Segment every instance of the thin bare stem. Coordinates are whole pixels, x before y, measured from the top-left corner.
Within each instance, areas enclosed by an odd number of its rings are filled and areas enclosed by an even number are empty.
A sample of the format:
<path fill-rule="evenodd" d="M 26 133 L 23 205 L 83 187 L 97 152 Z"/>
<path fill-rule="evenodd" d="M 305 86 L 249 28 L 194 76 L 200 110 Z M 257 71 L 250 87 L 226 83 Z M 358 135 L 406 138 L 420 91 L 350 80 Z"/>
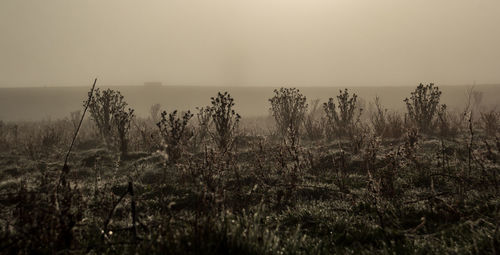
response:
<path fill-rule="evenodd" d="M 63 169 L 63 171 L 68 172 L 69 170 L 69 168 L 67 164 L 69 157 L 69 156 L 74 145 L 75 141 L 80 129 L 85 116 L 85 114 L 89 106 L 91 100 L 93 96 L 93 92 L 97 81 L 97 78 L 95 78 L 94 82 L 89 94 L 89 98 L 88 99 L 82 115 L 79 123 L 77 129 L 76 129 L 71 143 L 65 158 Z"/>

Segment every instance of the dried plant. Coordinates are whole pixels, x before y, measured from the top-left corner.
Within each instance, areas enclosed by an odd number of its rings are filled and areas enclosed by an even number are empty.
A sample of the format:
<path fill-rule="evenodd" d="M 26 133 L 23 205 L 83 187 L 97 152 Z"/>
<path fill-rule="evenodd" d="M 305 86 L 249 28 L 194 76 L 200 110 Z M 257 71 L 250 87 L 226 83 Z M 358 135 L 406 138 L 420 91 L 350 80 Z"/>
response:
<path fill-rule="evenodd" d="M 127 110 L 125 110 L 125 106 L 121 107 L 113 108 L 112 112 L 114 113 L 112 120 L 118 137 L 120 151 L 123 156 L 126 156 L 128 152 L 128 141 L 129 143 L 128 135 L 130 128 L 132 120 L 134 117 L 134 110 L 130 108 Z"/>
<path fill-rule="evenodd" d="M 119 91 L 108 89 L 101 92 L 100 89 L 96 89 L 94 95 L 89 104 L 89 110 L 92 118 L 96 124 L 102 137 L 108 146 L 114 146 L 117 142 L 122 155 L 126 155 L 127 153 L 128 134 L 131 122 L 134 117 L 134 110 L 129 107 L 127 111 L 127 104 L 124 100 L 124 98 Z"/>
<path fill-rule="evenodd" d="M 212 118 L 212 122 L 215 128 L 215 132 L 211 133 L 211 135 L 220 152 L 223 154 L 233 149 L 235 138 L 236 140 L 238 124 L 241 118 L 239 114 L 235 112 L 234 107 L 235 104 L 233 99 L 228 92 L 221 93 L 219 92 L 217 96 L 211 98 L 211 102 L 210 111 Z"/>
<path fill-rule="evenodd" d="M 440 100 L 441 92 L 438 87 L 431 83 L 427 85 L 423 85 L 422 82 L 411 94 L 410 99 L 406 98 L 404 101 L 406 105 L 408 116 L 413 123 L 419 128 L 421 132 L 426 133 L 431 133 L 433 129 L 434 118 L 436 117 Z"/>
<path fill-rule="evenodd" d="M 275 119 L 277 125 L 278 131 L 287 143 L 294 145 L 298 143 L 301 124 L 304 120 L 308 105 L 305 97 L 297 88 L 283 88 L 274 90 L 274 96 L 269 101 L 271 104 L 271 112 Z"/>
<path fill-rule="evenodd" d="M 193 116 L 190 111 L 188 111 L 182 114 L 181 113 L 182 117 L 178 116 L 178 112 L 179 111 L 175 110 L 168 114 L 165 110 L 161 114 L 161 120 L 157 124 L 161 135 L 166 146 L 166 150 L 170 161 L 175 163 L 181 158 L 182 154 L 187 142 L 192 136 L 192 132 L 188 129 L 188 125 L 189 121 Z"/>
<path fill-rule="evenodd" d="M 331 140 L 335 137 L 339 137 L 352 136 L 357 123 L 358 123 L 361 115 L 362 109 L 357 107 L 357 94 L 350 96 L 347 87 L 343 93 L 341 89 L 337 98 L 337 105 L 335 102 L 334 98 L 329 98 L 328 102 L 323 105 L 324 110 L 326 114 L 327 120 L 326 128 L 327 138 Z"/>

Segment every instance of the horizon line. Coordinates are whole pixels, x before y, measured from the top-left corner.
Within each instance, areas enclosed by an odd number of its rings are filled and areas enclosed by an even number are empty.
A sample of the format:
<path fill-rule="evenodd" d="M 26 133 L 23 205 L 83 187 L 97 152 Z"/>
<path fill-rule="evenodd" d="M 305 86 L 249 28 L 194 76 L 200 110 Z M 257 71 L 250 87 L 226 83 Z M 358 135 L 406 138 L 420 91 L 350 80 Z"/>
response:
<path fill-rule="evenodd" d="M 185 87 L 218 88 L 222 87 L 227 88 L 277 88 L 284 87 L 307 88 L 372 88 L 389 87 L 393 88 L 402 87 L 409 87 L 418 86 L 421 82 L 410 85 L 405 84 L 401 85 L 371 85 L 373 86 L 366 85 L 320 85 L 306 86 L 302 85 L 292 86 L 288 84 L 284 85 L 209 85 L 187 84 L 180 84 L 176 85 L 168 84 L 163 84 L 155 86 L 148 85 L 128 84 L 110 84 L 98 85 L 98 87 L 140 87 L 152 89 L 158 88 L 181 87 Z M 78 88 L 87 87 L 90 85 L 85 85 L 45 85 L 35 86 L 31 85 L 23 86 L 25 85 L 17 86 L 8 86 L 0 85 L 0 89 L 17 89 L 40 88 Z M 435 83 L 434 84 L 439 87 L 456 87 L 479 86 L 499 86 L 500 82 L 498 83 L 479 83 L 457 84 L 442 84 L 442 85 Z M 427 82 L 422 84 L 428 84 Z"/>

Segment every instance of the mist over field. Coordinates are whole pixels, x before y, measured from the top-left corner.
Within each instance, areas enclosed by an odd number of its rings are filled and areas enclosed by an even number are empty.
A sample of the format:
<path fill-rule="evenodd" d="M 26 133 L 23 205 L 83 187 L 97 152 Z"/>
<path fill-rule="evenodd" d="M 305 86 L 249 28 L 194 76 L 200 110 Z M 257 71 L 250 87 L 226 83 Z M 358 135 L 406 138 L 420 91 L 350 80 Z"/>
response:
<path fill-rule="evenodd" d="M 220 91 L 228 91 L 235 99 L 235 108 L 244 117 L 257 117 L 268 116 L 270 107 L 268 99 L 272 97 L 274 87 L 221 87 L 199 86 L 168 86 L 156 87 L 134 86 L 112 86 L 108 88 L 118 90 L 125 96 L 128 103 L 136 112 L 138 116 L 145 117 L 149 116 L 151 105 L 158 103 L 166 110 L 193 110 L 197 107 L 203 107 L 209 104 L 210 98 Z M 55 119 L 68 117 L 70 112 L 80 110 L 86 100 L 89 87 L 47 87 L 43 88 L 0 88 L 0 119 L 7 121 L 29 121 L 47 119 Z M 443 92 L 442 101 L 452 110 L 462 111 L 464 107 L 464 103 L 467 99 L 467 91 L 472 88 L 476 91 L 482 93 L 482 106 L 483 110 L 497 109 L 499 103 L 500 85 L 480 85 L 470 86 L 439 86 Z M 385 108 L 402 112 L 406 111 L 404 100 L 414 88 L 410 87 L 349 87 L 351 91 L 358 94 L 365 107 L 368 111 L 376 96 L 380 97 Z M 309 101 L 319 99 L 320 103 L 324 103 L 331 97 L 335 97 L 343 87 L 305 87 L 300 89 Z M 103 88 L 107 86 L 98 86 Z"/>
<path fill-rule="evenodd" d="M 160 0 L 0 0 L 0 254 L 270 254 L 500 254 L 500 1 L 496 0 Z"/>
<path fill-rule="evenodd" d="M 83 1 L 47 0 L 2 0 L 0 4 L 0 87 L 84 85 L 99 76 L 100 83 L 117 85 L 140 84 L 146 81 L 159 81 L 168 85 L 226 86 L 296 86 L 414 86 L 421 82 L 434 82 L 439 85 L 468 84 L 498 84 L 500 80 L 500 32 L 500 2 L 456 0 L 433 1 L 365 0 L 235 0 L 231 1 L 221 0 L 161 0 L 139 1 L 129 0 Z"/>
<path fill-rule="evenodd" d="M 237 107 L 244 116 L 267 115 L 269 107 L 267 100 L 276 87 L 300 87 L 310 100 L 319 98 L 324 101 L 336 94 L 338 88 L 351 87 L 367 102 L 373 101 L 375 95 L 380 96 L 387 107 L 400 110 L 404 107 L 403 100 L 413 86 L 433 82 L 444 89 L 443 100 L 454 108 L 458 108 L 468 85 L 476 84 L 500 84 L 500 30 L 500 4 L 496 1 L 432 1 L 404 2 L 392 0 L 367 1 L 357 0 L 329 0 L 185 1 L 178 0 L 137 2 L 130 0 L 91 1 L 34 0 L 18 1 L 6 0 L 0 2 L 0 88 L 24 88 L 19 90 L 0 89 L 0 118 L 4 120 L 34 120 L 65 117 L 70 112 L 80 108 L 93 78 L 99 77 L 98 87 L 114 87 L 122 92 L 139 115 L 145 115 L 152 104 L 159 103 L 170 109 L 190 109 L 207 104 L 210 96 L 220 90 L 228 90 L 236 97 Z M 486 104 L 491 105 L 499 95 L 496 85 L 484 86 Z M 161 89 L 148 89 L 139 87 L 148 80 L 164 84 Z"/>

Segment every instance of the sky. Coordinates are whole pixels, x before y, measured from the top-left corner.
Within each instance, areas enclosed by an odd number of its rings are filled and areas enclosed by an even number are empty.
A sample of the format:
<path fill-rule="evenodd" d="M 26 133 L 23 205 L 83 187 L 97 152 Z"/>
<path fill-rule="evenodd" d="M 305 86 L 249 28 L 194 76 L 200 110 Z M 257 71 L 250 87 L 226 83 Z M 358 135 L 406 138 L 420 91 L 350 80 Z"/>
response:
<path fill-rule="evenodd" d="M 433 82 L 444 85 L 480 83 L 500 83 L 500 1 L 495 0 L 271 0 L 26 0 L 0 0 L 0 87 L 31 86 L 76 86 L 87 85 L 97 76 L 101 83 L 117 85 L 139 85 L 149 81 L 158 81 L 167 85 L 267 86 L 413 86 L 419 83 Z"/>

